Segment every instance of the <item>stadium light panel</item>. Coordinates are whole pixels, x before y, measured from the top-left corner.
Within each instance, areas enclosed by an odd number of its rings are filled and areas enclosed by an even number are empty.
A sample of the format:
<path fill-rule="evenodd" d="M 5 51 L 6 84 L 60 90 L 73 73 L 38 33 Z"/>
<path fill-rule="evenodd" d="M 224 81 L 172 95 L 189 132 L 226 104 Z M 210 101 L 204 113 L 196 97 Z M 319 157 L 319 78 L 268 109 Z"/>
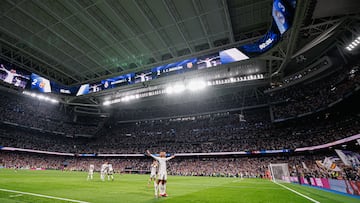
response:
<path fill-rule="evenodd" d="M 174 93 L 179 93 L 183 92 L 186 88 L 183 84 L 178 84 L 173 87 Z"/>
<path fill-rule="evenodd" d="M 111 102 L 110 101 L 106 101 L 102 103 L 104 104 L 102 105 L 107 106 L 111 104 Z"/>
<path fill-rule="evenodd" d="M 172 94 L 173 92 L 173 87 L 170 86 L 166 88 L 165 91 L 167 94 Z"/>
<path fill-rule="evenodd" d="M 130 101 L 130 96 L 125 96 L 124 98 L 123 96 L 123 101 L 126 102 Z"/>
<path fill-rule="evenodd" d="M 45 100 L 46 97 L 42 95 L 37 95 L 37 98 L 41 100 Z"/>
<path fill-rule="evenodd" d="M 353 49 L 349 47 L 349 46 L 345 48 L 349 51 L 350 51 Z"/>
<path fill-rule="evenodd" d="M 197 81 L 190 81 L 187 86 L 187 90 L 188 89 L 191 91 L 195 91 L 204 89 L 207 85 L 205 81 L 199 80 Z"/>

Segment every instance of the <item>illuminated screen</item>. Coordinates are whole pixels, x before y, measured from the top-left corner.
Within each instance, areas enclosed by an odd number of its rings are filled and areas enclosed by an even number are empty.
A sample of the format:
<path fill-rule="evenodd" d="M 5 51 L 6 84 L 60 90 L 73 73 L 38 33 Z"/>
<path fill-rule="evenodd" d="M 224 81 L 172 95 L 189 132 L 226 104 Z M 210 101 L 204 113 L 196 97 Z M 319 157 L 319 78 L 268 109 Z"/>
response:
<path fill-rule="evenodd" d="M 51 92 L 51 87 L 50 82 L 49 80 L 38 75 L 33 73 L 32 75 L 31 73 L 31 89 L 34 89 L 38 91 L 43 93 L 47 93 Z"/>
<path fill-rule="evenodd" d="M 221 62 L 219 53 L 217 53 L 213 54 L 204 56 L 198 58 L 197 63 L 197 69 L 203 69 L 219 65 L 221 65 Z"/>
<path fill-rule="evenodd" d="M 250 58 L 239 50 L 240 49 L 234 48 L 230 48 L 232 49 L 225 50 L 220 52 L 220 58 L 221 64 L 225 64 L 235 62 L 245 60 Z"/>
<path fill-rule="evenodd" d="M 107 89 L 114 88 L 125 85 L 133 84 L 134 82 L 134 73 L 128 73 L 130 74 L 123 75 L 108 79 L 104 80 L 101 81 L 103 88 L 103 89 Z"/>
<path fill-rule="evenodd" d="M 89 84 L 84 84 L 82 85 L 81 85 L 76 95 L 76 96 L 85 95 L 83 94 L 88 94 L 89 92 Z"/>
<path fill-rule="evenodd" d="M 11 68 L 6 67 L 5 65 L 1 64 L 0 67 L 0 80 L 18 87 L 25 88 L 27 84 L 30 79 L 28 74 L 23 71 L 18 70 Z"/>
<path fill-rule="evenodd" d="M 264 52 L 268 50 L 274 46 L 280 39 L 281 37 L 278 31 L 277 30 L 276 25 L 277 24 L 273 23 L 271 29 L 266 33 L 267 34 L 255 42 L 251 44 L 247 44 L 240 47 L 241 50 L 246 53 L 250 56 L 254 56 Z"/>
<path fill-rule="evenodd" d="M 152 80 L 152 74 L 151 70 L 149 70 L 147 71 L 135 73 L 135 83 L 139 83 L 147 81 Z"/>
<path fill-rule="evenodd" d="M 274 0 L 273 4 L 272 15 L 275 22 L 277 26 L 280 33 L 281 34 L 283 34 L 285 32 L 290 28 L 291 24 L 292 16 L 294 11 L 293 10 L 293 3 L 285 0 Z"/>
<path fill-rule="evenodd" d="M 152 69 L 153 77 L 151 78 L 153 79 L 164 76 L 183 73 L 189 70 L 191 70 L 195 68 L 195 66 L 197 59 L 195 58 L 191 58 L 193 59 L 189 59 L 173 63 L 162 66 L 157 67 Z"/>

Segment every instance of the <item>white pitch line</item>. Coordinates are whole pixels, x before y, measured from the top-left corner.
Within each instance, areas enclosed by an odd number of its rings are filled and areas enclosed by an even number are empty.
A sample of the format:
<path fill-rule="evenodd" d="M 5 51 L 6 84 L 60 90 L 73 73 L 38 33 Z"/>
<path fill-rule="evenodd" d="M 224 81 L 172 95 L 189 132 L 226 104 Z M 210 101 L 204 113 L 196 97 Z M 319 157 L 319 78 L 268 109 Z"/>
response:
<path fill-rule="evenodd" d="M 89 203 L 89 202 L 77 200 L 64 198 L 51 196 L 39 194 L 34 193 L 24 192 L 13 190 L 4 189 L 0 188 L 0 191 L 9 192 L 15 193 L 28 195 L 40 197 L 52 199 L 62 200 L 65 201 L 81 203 Z"/>
<path fill-rule="evenodd" d="M 288 190 L 301 196 L 315 203 L 320 203 L 320 202 L 309 197 L 305 195 L 294 190 L 283 185 L 276 182 L 272 182 Z"/>
<path fill-rule="evenodd" d="M 15 197 L 23 196 L 23 194 L 17 194 L 15 195 L 11 195 L 8 197 L 12 197 L 10 198 Z"/>

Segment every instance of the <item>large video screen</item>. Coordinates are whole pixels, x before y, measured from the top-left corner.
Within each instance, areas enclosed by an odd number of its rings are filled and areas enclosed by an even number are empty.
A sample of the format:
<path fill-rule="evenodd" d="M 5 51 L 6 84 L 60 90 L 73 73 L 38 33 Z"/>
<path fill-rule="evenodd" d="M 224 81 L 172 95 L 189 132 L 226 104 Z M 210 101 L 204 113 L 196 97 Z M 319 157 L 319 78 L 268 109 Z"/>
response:
<path fill-rule="evenodd" d="M 47 93 L 51 92 L 51 87 L 50 82 L 49 80 L 34 73 L 32 73 L 31 76 L 31 89 L 33 89 L 43 93 Z"/>
<path fill-rule="evenodd" d="M 189 70 L 195 69 L 195 67 L 197 59 L 195 58 L 190 58 L 192 59 L 188 59 L 173 63 L 157 67 L 156 67 L 151 70 L 153 74 L 152 77 L 153 79 L 165 76 L 169 76 L 170 75 L 183 73 Z"/>
<path fill-rule="evenodd" d="M 77 96 L 84 95 L 89 93 L 89 84 L 84 84 L 82 85 L 81 85 L 76 95 Z"/>
<path fill-rule="evenodd" d="M 53 93 L 57 93 L 69 95 L 75 95 L 77 92 L 79 88 L 79 86 L 71 86 L 71 87 L 58 84 L 52 81 L 50 81 L 51 87 L 51 89 Z"/>
<path fill-rule="evenodd" d="M 267 34 L 255 42 L 253 43 L 244 45 L 239 48 L 244 52 L 247 53 L 248 56 L 253 57 L 260 54 L 265 52 L 270 49 L 280 40 L 281 36 L 277 30 L 276 25 L 277 24 L 273 23 L 271 28 L 267 33 Z"/>
<path fill-rule="evenodd" d="M 226 64 L 235 62 L 244 60 L 249 59 L 249 57 L 240 51 L 240 50 L 236 48 L 232 48 L 220 52 L 220 58 L 221 64 Z"/>
<path fill-rule="evenodd" d="M 107 89 L 114 88 L 126 85 L 133 84 L 135 81 L 135 75 L 134 73 L 131 73 L 127 74 L 111 78 L 104 80 L 101 81 L 103 88 L 103 89 Z"/>
<path fill-rule="evenodd" d="M 293 1 L 287 0 L 274 0 L 273 4 L 272 13 L 273 18 L 277 26 L 280 33 L 281 34 L 285 33 L 290 27 L 291 26 L 294 13 L 294 9 L 293 4 L 297 2 Z"/>
<path fill-rule="evenodd" d="M 198 57 L 197 62 L 197 68 L 198 70 L 207 68 L 212 67 L 219 65 L 221 65 L 221 62 L 219 52 L 216 53 L 200 57 Z"/>
<path fill-rule="evenodd" d="M 147 70 L 143 71 L 135 73 L 134 79 L 135 77 L 135 83 L 139 83 L 151 80 L 153 79 L 152 76 L 152 71 L 150 70 Z"/>
<path fill-rule="evenodd" d="M 9 65 L 5 66 L 8 61 L 3 62 L 0 58 L 0 80 L 10 84 L 24 88 L 30 88 L 37 91 L 44 92 L 50 92 L 73 95 L 77 96 L 91 93 L 127 85 L 149 81 L 158 78 L 172 75 L 181 74 L 188 71 L 205 69 L 216 66 L 240 61 L 255 57 L 269 50 L 278 43 L 283 35 L 292 25 L 295 12 L 297 0 L 273 0 L 272 9 L 272 14 L 273 20 L 270 28 L 266 34 L 255 42 L 232 48 L 215 53 L 205 55 L 155 67 L 142 71 L 130 73 L 103 80 L 88 84 L 84 84 L 80 86 L 67 86 L 61 85 L 33 73 L 33 74 L 20 69 L 16 69 Z"/>
<path fill-rule="evenodd" d="M 3 82 L 8 83 L 18 87 L 25 88 L 30 79 L 29 75 L 31 74 L 25 71 L 18 70 L 14 68 L 10 67 L 6 67 L 4 64 L 0 64 L 0 80 L 5 81 Z"/>

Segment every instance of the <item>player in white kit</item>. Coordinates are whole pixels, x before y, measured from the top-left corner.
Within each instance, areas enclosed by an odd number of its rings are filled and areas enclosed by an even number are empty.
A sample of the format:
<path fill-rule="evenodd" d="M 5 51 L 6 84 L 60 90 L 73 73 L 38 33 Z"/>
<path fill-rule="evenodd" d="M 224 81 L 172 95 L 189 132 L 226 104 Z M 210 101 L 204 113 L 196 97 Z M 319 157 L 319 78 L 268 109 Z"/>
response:
<path fill-rule="evenodd" d="M 109 181 L 111 177 L 112 182 L 113 180 L 114 182 L 114 178 L 113 175 L 114 171 L 112 165 L 113 164 L 108 164 L 108 171 L 107 176 Z"/>
<path fill-rule="evenodd" d="M 94 165 L 92 164 L 90 164 L 89 168 L 88 177 L 87 175 L 87 180 L 92 180 L 93 179 Z"/>
<path fill-rule="evenodd" d="M 107 176 L 108 170 L 108 162 L 104 162 L 106 163 L 102 164 L 100 174 L 101 172 L 100 176 L 101 175 L 100 177 L 103 182 L 105 179 L 106 174 Z"/>
<path fill-rule="evenodd" d="M 168 196 L 166 193 L 167 172 L 166 162 L 171 159 L 175 157 L 176 156 L 173 156 L 166 158 L 166 152 L 160 152 L 160 156 L 158 157 L 155 156 L 151 154 L 149 150 L 147 150 L 147 155 L 151 156 L 152 157 L 156 160 L 158 161 L 159 165 L 158 173 L 158 177 L 157 181 L 154 182 L 155 190 L 155 197 L 157 197 L 158 195 L 158 189 L 159 191 L 159 196 L 166 197 Z"/>
<path fill-rule="evenodd" d="M 158 164 L 158 163 L 155 159 L 151 165 L 150 172 L 150 177 L 148 183 L 149 186 L 151 181 L 155 181 L 156 179 Z"/>
<path fill-rule="evenodd" d="M 13 82 L 14 78 L 18 77 L 25 78 L 27 78 L 21 75 L 16 73 L 16 70 L 12 69 L 10 71 L 5 68 L 3 64 L 0 65 L 0 70 L 5 71 L 7 74 L 4 80 L 4 82 L 8 83 L 13 84 Z"/>

